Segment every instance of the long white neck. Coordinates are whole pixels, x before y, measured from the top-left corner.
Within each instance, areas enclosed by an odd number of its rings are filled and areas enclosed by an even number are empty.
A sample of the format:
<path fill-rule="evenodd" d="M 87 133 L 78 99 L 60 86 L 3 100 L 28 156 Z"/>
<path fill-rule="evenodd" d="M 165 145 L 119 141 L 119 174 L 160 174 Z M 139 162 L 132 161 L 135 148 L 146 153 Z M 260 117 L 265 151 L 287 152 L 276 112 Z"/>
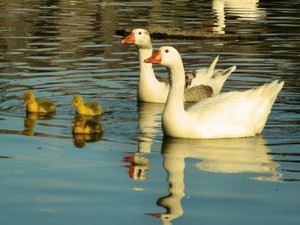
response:
<path fill-rule="evenodd" d="M 139 87 L 149 84 L 152 82 L 158 82 L 155 76 L 155 74 L 151 63 L 146 63 L 143 61 L 153 55 L 152 54 L 153 49 L 151 45 L 150 46 L 146 48 L 138 47 L 139 60 L 140 66 L 140 74 L 139 83 Z"/>
<path fill-rule="evenodd" d="M 184 93 L 185 77 L 185 73 L 183 65 L 181 58 L 180 61 L 179 61 L 168 69 L 170 74 L 169 73 L 170 79 L 170 89 L 167 100 L 165 110 L 164 112 L 168 114 L 173 115 L 179 114 L 184 112 L 184 104 L 183 106 L 184 98 Z"/>
<path fill-rule="evenodd" d="M 163 114 L 162 121 L 162 127 L 165 135 L 175 137 L 178 135 L 178 128 L 185 130 L 186 122 L 186 114 L 183 103 L 184 97 L 184 93 L 185 77 L 183 65 L 181 60 L 169 68 L 170 78 L 170 89 Z"/>

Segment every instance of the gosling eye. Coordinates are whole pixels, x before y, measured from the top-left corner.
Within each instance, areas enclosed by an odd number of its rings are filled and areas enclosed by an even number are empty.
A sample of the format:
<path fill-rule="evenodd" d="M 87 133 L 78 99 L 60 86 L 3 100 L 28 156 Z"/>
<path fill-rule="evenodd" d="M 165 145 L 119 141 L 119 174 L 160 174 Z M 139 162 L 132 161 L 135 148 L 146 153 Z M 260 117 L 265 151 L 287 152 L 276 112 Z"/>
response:
<path fill-rule="evenodd" d="M 141 32 L 137 33 L 140 35 L 143 33 Z"/>
<path fill-rule="evenodd" d="M 166 48 L 165 53 L 169 53 L 169 50 L 167 49 Z"/>

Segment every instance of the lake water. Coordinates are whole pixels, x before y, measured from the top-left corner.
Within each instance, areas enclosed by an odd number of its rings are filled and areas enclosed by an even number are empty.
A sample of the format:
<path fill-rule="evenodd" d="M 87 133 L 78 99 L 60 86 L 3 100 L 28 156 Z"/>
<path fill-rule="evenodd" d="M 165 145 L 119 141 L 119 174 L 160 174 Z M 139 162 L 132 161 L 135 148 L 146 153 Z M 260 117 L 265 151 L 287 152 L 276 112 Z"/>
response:
<path fill-rule="evenodd" d="M 107 1 L 85 0 L 60 1 L 23 0 L 1 0 L 0 5 L 0 179 L 0 225 L 43 224 L 114 224 L 212 224 L 248 225 L 257 224 L 299 224 L 300 218 L 300 80 L 299 76 L 300 56 L 300 1 L 250 1 L 219 0 L 211 1 Z M 285 80 L 285 86 L 279 94 L 262 135 L 254 138 L 223 140 L 180 140 L 163 138 L 160 122 L 163 104 L 137 104 L 136 93 L 139 71 L 136 47 L 121 44 L 122 36 L 115 34 L 117 29 L 145 28 L 159 26 L 185 31 L 191 30 L 214 33 L 218 35 L 243 34 L 258 38 L 242 40 L 232 39 L 203 39 L 199 40 L 153 39 L 154 48 L 164 45 L 174 45 L 181 53 L 187 70 L 208 66 L 215 56 L 220 55 L 218 69 L 236 65 L 237 69 L 224 85 L 223 92 L 253 88 L 276 79 Z M 72 136 L 71 125 L 75 112 L 70 105 L 74 94 L 80 94 L 88 101 L 100 101 L 106 113 L 98 119 L 105 130 L 102 136 Z M 23 92 L 29 89 L 34 90 L 37 97 L 49 98 L 59 104 L 56 114 L 50 117 L 26 116 L 23 104 Z M 166 75 L 165 68 L 154 67 L 158 75 Z"/>

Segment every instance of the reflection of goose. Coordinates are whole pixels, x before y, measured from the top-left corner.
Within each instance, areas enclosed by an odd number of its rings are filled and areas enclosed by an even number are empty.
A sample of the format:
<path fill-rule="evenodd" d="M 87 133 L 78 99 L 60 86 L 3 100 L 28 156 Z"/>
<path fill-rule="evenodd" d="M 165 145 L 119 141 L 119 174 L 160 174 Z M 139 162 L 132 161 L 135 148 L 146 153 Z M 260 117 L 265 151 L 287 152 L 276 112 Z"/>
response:
<path fill-rule="evenodd" d="M 271 154 L 270 156 L 271 149 L 266 146 L 266 140 L 260 136 L 256 136 L 258 137 L 234 139 L 220 139 L 200 140 L 165 138 L 164 145 L 163 154 L 171 154 L 183 159 L 187 157 L 197 158 L 201 160 L 196 166 L 199 169 L 205 171 L 219 173 L 250 173 L 265 174 L 266 176 L 257 177 L 254 179 L 270 181 L 279 181 L 281 174 L 275 170 L 280 165 L 273 161 Z"/>
<path fill-rule="evenodd" d="M 122 40 L 122 43 L 137 45 L 138 49 L 140 66 L 140 74 L 138 92 L 138 100 L 144 102 L 148 102 L 165 103 L 166 101 L 170 86 L 169 85 L 169 80 L 165 78 L 161 80 L 156 78 L 151 64 L 144 63 L 145 59 L 151 56 L 153 50 L 152 45 L 150 38 L 149 32 L 143 29 L 134 29 L 127 37 Z M 218 60 L 218 56 L 213 62 L 209 68 L 203 68 L 198 70 L 194 72 L 190 72 L 186 73 L 185 77 L 186 77 L 185 87 L 193 87 L 191 88 L 186 88 L 184 92 L 184 101 L 189 102 L 198 101 L 204 98 L 210 97 L 212 94 L 217 95 L 221 90 L 224 83 L 230 75 L 235 69 L 235 66 L 223 71 L 215 71 L 214 69 Z M 202 86 L 207 85 L 209 86 Z"/>
<path fill-rule="evenodd" d="M 139 141 L 138 152 L 141 153 L 150 153 L 151 151 L 151 147 L 153 140 L 154 137 L 157 133 L 160 128 L 161 124 L 161 114 L 163 110 L 164 106 L 163 104 L 151 103 L 146 103 L 140 102 L 138 105 L 138 120 L 139 128 L 142 134 L 138 137 Z"/>
<path fill-rule="evenodd" d="M 87 119 L 82 115 L 76 115 L 72 123 L 72 132 L 76 134 L 101 134 L 103 133 L 103 129 L 102 127 L 97 121 L 93 120 Z"/>
<path fill-rule="evenodd" d="M 33 136 L 35 133 L 34 128 L 36 124 L 36 120 L 45 120 L 53 118 L 51 114 L 45 114 L 33 113 L 27 112 L 26 114 L 26 118 L 24 118 L 24 128 L 23 133 L 24 135 Z"/>
<path fill-rule="evenodd" d="M 79 148 L 83 148 L 87 142 L 95 142 L 100 140 L 101 139 L 101 135 L 97 134 L 98 133 L 88 134 L 78 134 L 74 133 L 73 135 L 74 145 Z"/>
<path fill-rule="evenodd" d="M 258 6 L 259 0 L 213 0 L 212 3 L 212 7 L 213 11 L 217 16 L 217 23 L 214 24 L 213 31 L 215 31 L 219 33 L 225 33 L 224 29 L 226 26 L 226 21 L 225 23 L 226 17 L 225 19 L 226 15 L 237 16 L 239 20 L 248 21 L 260 19 L 266 17 L 266 12 L 261 9 L 258 8 Z M 226 13 L 225 11 L 226 8 Z"/>
<path fill-rule="evenodd" d="M 162 145 L 163 165 L 167 172 L 167 180 L 169 184 L 169 195 L 162 197 L 157 201 L 157 205 L 166 208 L 166 213 L 147 213 L 147 214 L 161 219 L 164 225 L 171 224 L 171 221 L 183 215 L 184 211 L 181 204 L 181 199 L 185 196 L 184 187 L 185 189 L 184 178 L 185 158 L 195 158 L 201 161 L 195 165 L 200 170 L 216 173 L 256 173 L 262 176 L 254 178 L 259 180 L 277 182 L 282 175 L 275 170 L 279 167 L 279 164 L 273 161 L 271 156 L 268 154 L 271 150 L 265 145 L 266 141 L 261 137 L 253 137 L 255 138 L 225 139 L 201 140 L 165 138 Z"/>
<path fill-rule="evenodd" d="M 163 110 L 164 106 L 163 104 L 151 103 L 139 102 L 138 107 L 138 122 L 141 133 L 138 137 L 138 148 L 137 152 L 132 154 L 131 156 L 127 156 L 123 158 L 124 162 L 130 163 L 130 165 L 125 165 L 129 170 L 129 178 L 137 180 L 146 180 L 146 172 L 150 169 L 151 165 L 150 161 L 147 157 L 147 153 L 151 153 L 151 147 L 155 136 L 160 128 L 161 122 L 161 114 Z"/>
<path fill-rule="evenodd" d="M 176 151 L 173 152 L 169 147 L 168 143 L 164 141 L 162 145 L 163 165 L 164 168 L 167 172 L 167 180 L 169 184 L 169 195 L 159 198 L 156 205 L 166 208 L 166 213 L 147 213 L 147 214 L 155 217 L 161 219 L 164 225 L 171 224 L 171 221 L 179 217 L 183 214 L 183 209 L 181 203 L 181 199 L 185 196 L 184 189 L 185 188 L 184 181 L 184 170 L 185 166 L 184 157 L 176 155 Z M 182 149 L 185 150 L 187 149 Z"/>
<path fill-rule="evenodd" d="M 83 148 L 84 147 L 86 142 L 92 142 L 99 141 L 103 132 L 103 130 L 102 125 L 98 122 L 99 118 L 97 116 L 91 117 L 93 116 L 85 116 L 78 114 L 74 117 L 74 118 L 72 122 L 72 130 L 74 142 L 75 147 Z"/>
<path fill-rule="evenodd" d="M 143 156 L 139 155 L 131 155 L 133 156 L 128 156 L 123 158 L 123 161 L 131 164 L 129 165 L 124 166 L 127 167 L 129 169 L 128 173 L 130 178 L 136 180 L 147 180 L 146 173 L 150 168 L 151 166 L 150 160 L 147 158 Z"/>
<path fill-rule="evenodd" d="M 267 120 L 268 116 L 280 90 L 282 89 L 284 82 L 279 83 L 275 81 L 269 84 L 266 84 L 256 89 L 239 92 L 230 92 L 205 99 L 193 105 L 185 110 L 183 103 L 184 79 L 184 70 L 182 60 L 178 51 L 174 47 L 167 46 L 161 48 L 144 62 L 159 64 L 168 67 L 170 79 L 170 90 L 163 114 L 162 123 L 163 131 L 166 136 L 182 138 L 228 138 L 254 136 L 262 132 Z"/>
<path fill-rule="evenodd" d="M 24 94 L 23 99 L 24 97 L 24 106 L 26 107 L 26 111 L 28 112 L 37 113 L 52 113 L 56 111 L 56 105 L 51 101 L 47 99 L 36 99 L 35 96 L 32 91 L 26 91 Z"/>

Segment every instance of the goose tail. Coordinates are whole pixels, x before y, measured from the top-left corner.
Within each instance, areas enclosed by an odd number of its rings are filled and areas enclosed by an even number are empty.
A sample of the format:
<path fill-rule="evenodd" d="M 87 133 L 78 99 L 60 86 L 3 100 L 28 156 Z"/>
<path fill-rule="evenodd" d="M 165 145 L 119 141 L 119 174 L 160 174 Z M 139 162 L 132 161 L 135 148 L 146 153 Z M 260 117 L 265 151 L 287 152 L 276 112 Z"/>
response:
<path fill-rule="evenodd" d="M 256 124 L 256 134 L 261 133 L 265 125 L 269 114 L 270 114 L 272 107 L 274 103 L 277 98 L 277 96 L 283 87 L 284 83 L 284 81 L 280 82 L 276 80 L 272 82 L 264 85 L 257 89 L 259 96 L 259 104 L 256 110 L 256 116 L 255 120 L 257 121 Z"/>
<path fill-rule="evenodd" d="M 214 75 L 214 71 L 217 63 L 219 59 L 219 55 L 218 55 L 211 64 L 207 72 L 207 75 L 208 73 L 209 77 L 212 77 Z"/>
<path fill-rule="evenodd" d="M 262 88 L 262 96 L 268 98 L 268 95 L 272 100 L 274 97 L 274 102 L 277 97 L 278 93 L 280 92 L 283 87 L 284 83 L 284 81 L 282 81 L 276 80 L 272 82 L 264 85 L 264 86 L 260 87 Z"/>

